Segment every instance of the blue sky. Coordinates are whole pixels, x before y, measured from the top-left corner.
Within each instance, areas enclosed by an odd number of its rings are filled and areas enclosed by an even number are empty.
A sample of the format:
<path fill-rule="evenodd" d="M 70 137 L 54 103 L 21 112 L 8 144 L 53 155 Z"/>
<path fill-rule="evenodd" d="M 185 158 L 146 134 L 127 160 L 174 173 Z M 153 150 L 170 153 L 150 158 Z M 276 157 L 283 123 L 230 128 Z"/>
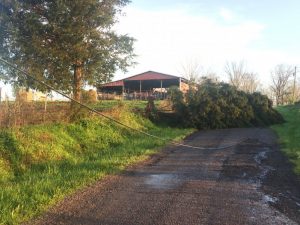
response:
<path fill-rule="evenodd" d="M 270 71 L 278 64 L 283 63 L 293 65 L 300 64 L 300 24 L 300 1 L 292 0 L 285 1 L 273 0 L 248 1 L 242 0 L 206 0 L 202 1 L 190 0 L 137 0 L 133 1 L 125 9 L 126 16 L 120 18 L 119 30 L 123 33 L 128 33 L 137 39 L 136 51 L 139 56 L 136 61 L 140 64 L 134 68 L 130 68 L 127 74 L 118 73 L 116 79 L 148 70 L 154 70 L 177 75 L 181 75 L 180 66 L 190 61 L 198 61 L 205 70 L 212 70 L 224 77 L 224 66 L 227 61 L 245 61 L 250 71 L 256 72 L 264 83 L 269 83 Z"/>
<path fill-rule="evenodd" d="M 171 8 L 176 8 L 185 7 L 193 15 L 201 15 L 217 19 L 220 8 L 228 9 L 237 15 L 237 20 L 253 20 L 261 23 L 266 26 L 265 34 L 265 43 L 266 47 L 281 48 L 299 52 L 299 47 L 298 43 L 300 38 L 300 0 L 290 0 L 286 1 L 278 0 L 256 0 L 252 1 L 240 0 L 204 0 L 206 1 L 188 0 L 185 1 L 181 0 L 156 0 L 152 1 L 146 0 L 139 0 L 131 2 L 132 6 L 143 9 L 152 11 L 159 10 L 167 10 Z"/>

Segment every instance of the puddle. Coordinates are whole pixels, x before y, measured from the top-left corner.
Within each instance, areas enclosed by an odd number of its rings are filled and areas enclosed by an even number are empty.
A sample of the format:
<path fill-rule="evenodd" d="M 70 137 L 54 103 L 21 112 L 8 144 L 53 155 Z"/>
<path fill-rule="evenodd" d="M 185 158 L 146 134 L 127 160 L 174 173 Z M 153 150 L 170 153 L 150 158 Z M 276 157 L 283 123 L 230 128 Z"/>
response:
<path fill-rule="evenodd" d="M 248 216 L 252 223 L 250 224 L 263 224 L 274 225 L 272 224 L 280 225 L 299 225 L 299 224 L 295 222 L 284 214 L 278 211 L 274 208 L 260 206 L 256 207 L 251 206 Z"/>
<path fill-rule="evenodd" d="M 254 160 L 259 164 L 261 164 L 262 160 L 266 159 L 267 157 L 267 152 L 269 152 L 269 148 L 268 147 L 264 147 L 263 150 L 265 151 L 259 152 L 259 153 L 255 155 Z"/>
<path fill-rule="evenodd" d="M 170 189 L 175 188 L 180 184 L 180 180 L 178 177 L 178 175 L 170 174 L 151 174 L 153 175 L 149 175 L 145 180 L 145 184 L 150 187 L 152 188 L 159 189 Z"/>
<path fill-rule="evenodd" d="M 274 170 L 274 168 L 270 166 L 264 165 L 263 166 L 262 161 L 268 158 L 267 154 L 270 150 L 270 148 L 268 147 L 262 147 L 263 151 L 260 152 L 254 156 L 254 159 L 260 169 L 260 173 L 258 177 L 257 176 L 258 180 L 256 181 L 259 188 L 261 185 L 262 180 L 264 180 L 270 171 Z"/>
<path fill-rule="evenodd" d="M 269 166 L 266 166 L 262 168 L 262 171 L 259 177 L 261 180 L 265 179 L 269 172 L 274 170 L 274 168 Z"/>
<path fill-rule="evenodd" d="M 266 203 L 270 203 L 268 202 L 272 203 L 276 203 L 278 200 L 278 198 L 270 196 L 271 195 L 264 195 L 263 197 L 263 201 Z"/>

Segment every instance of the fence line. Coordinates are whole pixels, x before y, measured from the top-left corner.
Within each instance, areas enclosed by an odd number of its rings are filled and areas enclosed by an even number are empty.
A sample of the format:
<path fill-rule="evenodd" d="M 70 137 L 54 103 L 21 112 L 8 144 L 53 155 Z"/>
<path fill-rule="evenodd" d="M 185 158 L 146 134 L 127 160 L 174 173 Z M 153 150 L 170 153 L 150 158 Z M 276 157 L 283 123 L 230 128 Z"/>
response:
<path fill-rule="evenodd" d="M 164 92 L 135 92 L 119 94 L 113 93 L 109 93 L 102 92 L 98 93 L 98 99 L 101 100 L 147 100 L 150 98 L 154 99 L 155 100 L 163 100 L 168 98 L 168 94 Z"/>
<path fill-rule="evenodd" d="M 34 102 L 6 101 L 0 103 L 0 127 L 17 127 L 27 125 L 47 123 L 60 122 L 64 122 L 68 121 L 68 118 L 70 106 L 69 102 Z"/>

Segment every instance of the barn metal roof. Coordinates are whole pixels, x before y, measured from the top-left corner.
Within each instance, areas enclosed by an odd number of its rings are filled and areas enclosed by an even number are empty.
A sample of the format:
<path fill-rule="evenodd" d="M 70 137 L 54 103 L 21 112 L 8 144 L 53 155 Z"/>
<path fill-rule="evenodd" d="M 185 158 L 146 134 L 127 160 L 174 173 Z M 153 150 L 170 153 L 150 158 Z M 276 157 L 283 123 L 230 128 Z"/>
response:
<path fill-rule="evenodd" d="M 124 86 L 124 82 L 129 81 L 133 81 L 156 80 L 166 80 L 179 79 L 180 77 L 157 72 L 152 71 L 149 71 L 139 74 L 126 78 L 117 81 L 111 82 L 101 85 L 103 87 L 109 87 Z M 181 78 L 182 80 L 187 81 L 185 80 L 187 79 Z"/>
<path fill-rule="evenodd" d="M 127 80 L 164 80 L 175 79 L 179 79 L 179 77 L 172 75 L 165 74 L 157 72 L 152 71 L 149 71 L 136 75 L 123 79 L 126 81 Z"/>
<path fill-rule="evenodd" d="M 124 86 L 124 81 L 123 80 L 119 80 L 117 81 L 111 82 L 104 84 L 101 85 L 101 87 L 111 87 Z"/>

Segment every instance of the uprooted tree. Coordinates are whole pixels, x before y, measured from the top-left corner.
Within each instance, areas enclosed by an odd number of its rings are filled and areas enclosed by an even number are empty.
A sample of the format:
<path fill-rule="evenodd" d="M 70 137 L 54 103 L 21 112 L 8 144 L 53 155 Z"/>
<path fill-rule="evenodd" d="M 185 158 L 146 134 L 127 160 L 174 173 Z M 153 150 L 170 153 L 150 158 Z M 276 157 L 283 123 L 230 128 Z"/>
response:
<path fill-rule="evenodd" d="M 195 88 L 188 91 L 184 96 L 179 89 L 172 88 L 170 92 L 171 100 L 176 114 L 182 125 L 191 126 L 201 129 L 232 128 L 233 127 L 262 126 L 271 125 L 271 124 L 283 122 L 283 118 L 277 111 L 272 108 L 272 101 L 268 99 L 268 97 L 257 92 L 251 94 L 239 90 L 235 87 L 229 84 L 220 82 L 212 82 L 211 80 L 207 79 Z"/>
<path fill-rule="evenodd" d="M 133 45 L 134 39 L 126 35 L 119 35 L 113 30 L 113 26 L 117 21 L 117 17 L 120 13 L 122 9 L 130 0 L 79 0 L 75 1 L 69 0 L 62 1 L 58 0 L 25 1 L 9 0 L 4 0 L 0 2 L 0 53 L 2 57 L 17 66 L 57 89 L 71 93 L 76 100 L 80 100 L 82 85 L 87 84 L 94 85 L 101 82 L 109 80 L 115 71 L 119 69 L 124 70 L 132 64 L 133 54 Z M 14 70 L 8 67 L 0 66 L 0 79 L 6 82 L 45 91 L 45 87 L 16 74 Z"/>

